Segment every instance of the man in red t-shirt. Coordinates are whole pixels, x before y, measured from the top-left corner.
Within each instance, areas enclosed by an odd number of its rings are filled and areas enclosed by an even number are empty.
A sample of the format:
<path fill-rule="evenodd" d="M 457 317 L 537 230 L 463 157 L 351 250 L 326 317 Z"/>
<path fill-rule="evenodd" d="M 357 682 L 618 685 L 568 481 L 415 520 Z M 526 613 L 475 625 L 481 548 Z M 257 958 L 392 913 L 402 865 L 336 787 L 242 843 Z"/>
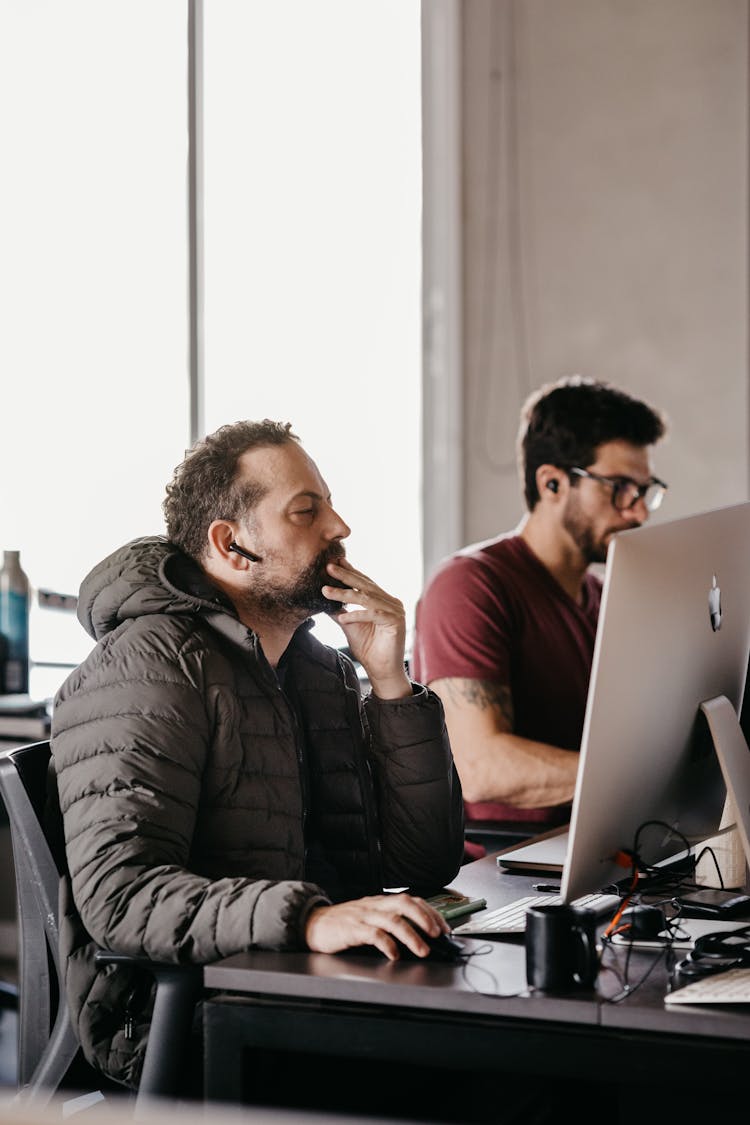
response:
<path fill-rule="evenodd" d="M 443 701 L 449 735 L 466 802 L 468 859 L 484 852 L 471 844 L 471 822 L 494 822 L 499 834 L 481 837 L 493 851 L 512 841 L 511 831 L 540 832 L 568 821 L 575 783 L 601 594 L 601 581 L 589 568 L 605 561 L 609 543 L 616 532 L 641 525 L 661 501 L 667 486 L 652 475 L 652 446 L 666 434 L 666 419 L 649 405 L 608 384 L 575 376 L 544 387 L 529 397 L 522 410 L 517 450 L 528 512 L 516 530 L 464 548 L 442 562 L 430 578 L 417 605 L 411 675 L 433 688 Z"/>

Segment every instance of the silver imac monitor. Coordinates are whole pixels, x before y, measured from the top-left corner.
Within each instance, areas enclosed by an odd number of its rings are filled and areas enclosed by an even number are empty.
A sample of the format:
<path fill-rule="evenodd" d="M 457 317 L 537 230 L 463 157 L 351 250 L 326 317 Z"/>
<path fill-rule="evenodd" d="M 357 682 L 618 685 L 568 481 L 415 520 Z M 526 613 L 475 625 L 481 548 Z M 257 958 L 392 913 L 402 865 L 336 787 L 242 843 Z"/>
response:
<path fill-rule="evenodd" d="M 561 895 L 566 902 L 625 878 L 629 872 L 614 857 L 633 849 L 637 830 L 648 821 L 661 822 L 641 830 L 638 853 L 646 864 L 654 864 L 683 851 L 685 838 L 692 848 L 717 832 L 728 792 L 700 703 L 724 695 L 740 716 L 750 649 L 750 502 L 619 533 L 609 547 L 581 748 L 581 756 L 562 871 Z"/>

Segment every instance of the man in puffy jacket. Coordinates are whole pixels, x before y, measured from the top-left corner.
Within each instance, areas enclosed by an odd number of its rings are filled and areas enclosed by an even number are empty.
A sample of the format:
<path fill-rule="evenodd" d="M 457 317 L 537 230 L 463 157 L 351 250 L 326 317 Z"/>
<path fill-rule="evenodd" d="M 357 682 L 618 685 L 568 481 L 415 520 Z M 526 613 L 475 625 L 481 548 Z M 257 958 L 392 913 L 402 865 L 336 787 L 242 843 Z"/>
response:
<path fill-rule="evenodd" d="M 449 927 L 423 897 L 454 879 L 463 855 L 462 797 L 438 696 L 407 678 L 404 662 L 404 607 L 348 562 L 342 545 L 350 530 L 334 509 L 326 483 L 288 424 L 266 421 L 229 424 L 195 445 L 175 471 L 164 502 L 167 536 L 135 539 L 97 565 L 80 586 L 78 617 L 98 644 L 56 694 L 51 741 L 73 898 L 63 899 L 62 949 L 69 1002 L 86 1057 L 106 1074 L 131 1087 L 138 1083 L 152 1000 L 133 970 L 93 965 L 94 946 L 157 960 L 200 964 L 253 948 L 330 952 L 368 944 L 395 960 L 401 943 L 421 957 L 430 949 L 414 925 L 433 938 Z M 338 622 L 371 687 L 364 700 L 353 661 L 310 634 L 310 615 L 325 611 Z"/>

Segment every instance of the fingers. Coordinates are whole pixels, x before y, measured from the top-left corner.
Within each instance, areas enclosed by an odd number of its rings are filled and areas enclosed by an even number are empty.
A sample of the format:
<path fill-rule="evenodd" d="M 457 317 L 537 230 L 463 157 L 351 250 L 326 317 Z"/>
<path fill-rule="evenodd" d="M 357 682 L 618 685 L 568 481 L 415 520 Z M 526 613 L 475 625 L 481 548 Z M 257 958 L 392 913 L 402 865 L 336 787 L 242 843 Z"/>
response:
<path fill-rule="evenodd" d="M 419 931 L 432 937 L 437 937 L 440 933 L 450 933 L 450 927 L 443 917 L 423 900 L 404 895 L 394 896 L 403 899 L 400 916 L 393 919 L 393 927 L 390 932 L 414 953 L 422 958 L 430 952 L 430 947 L 423 939 Z M 398 957 L 398 948 L 395 953 Z"/>
<path fill-rule="evenodd" d="M 352 611 L 358 614 L 360 620 L 369 620 L 374 617 L 399 619 L 405 616 L 404 606 L 400 600 L 387 593 L 369 578 L 351 566 L 348 560 L 342 559 L 335 562 L 329 562 L 326 569 L 331 576 L 346 584 L 345 588 L 337 586 L 326 586 L 322 588 L 325 596 L 348 605 L 362 606 L 362 610 Z"/>
<path fill-rule="evenodd" d="M 362 573 L 358 571 L 345 558 L 327 562 L 326 568 L 329 574 L 351 588 L 351 592 L 364 595 L 380 596 L 395 603 L 396 599 L 389 596 L 372 580 Z M 346 589 L 342 589 L 341 593 L 347 593 Z"/>
<path fill-rule="evenodd" d="M 306 940 L 310 949 L 322 952 L 335 952 L 360 945 L 376 946 L 389 960 L 399 960 L 399 941 L 419 957 L 426 957 L 431 948 L 420 935 L 418 928 L 431 938 L 450 931 L 450 927 L 439 913 L 422 899 L 403 893 L 389 895 L 379 895 L 316 909 L 311 913 L 306 926 Z"/>
<path fill-rule="evenodd" d="M 372 693 L 382 699 L 408 698 L 412 690 L 404 665 L 404 653 L 406 630 L 406 617 L 403 605 L 399 600 L 386 593 L 366 576 L 352 567 L 348 560 L 328 561 L 327 569 L 331 576 L 344 584 L 346 588 L 322 586 L 324 595 L 334 601 L 343 603 L 343 608 L 330 614 L 344 632 L 352 655 L 363 667 L 367 675 Z"/>

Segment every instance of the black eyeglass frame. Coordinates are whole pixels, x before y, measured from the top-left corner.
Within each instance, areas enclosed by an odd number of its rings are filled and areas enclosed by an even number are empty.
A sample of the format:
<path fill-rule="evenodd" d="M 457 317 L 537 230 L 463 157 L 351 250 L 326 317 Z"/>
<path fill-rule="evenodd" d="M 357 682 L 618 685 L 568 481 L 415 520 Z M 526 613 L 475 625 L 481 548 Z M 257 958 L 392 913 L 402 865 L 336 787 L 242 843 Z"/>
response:
<path fill-rule="evenodd" d="M 601 475 L 579 467 L 572 467 L 566 471 L 571 475 L 592 479 L 612 489 L 611 501 L 614 508 L 618 511 L 627 511 L 633 508 L 639 500 L 644 499 L 649 512 L 655 511 L 661 504 L 665 494 L 668 489 L 668 485 L 658 478 L 652 476 L 646 484 L 641 484 L 627 477 L 610 477 Z M 629 490 L 635 490 L 631 500 L 627 503 L 618 504 L 618 496 L 625 494 Z M 646 500 L 649 490 L 657 489 L 650 502 Z"/>

